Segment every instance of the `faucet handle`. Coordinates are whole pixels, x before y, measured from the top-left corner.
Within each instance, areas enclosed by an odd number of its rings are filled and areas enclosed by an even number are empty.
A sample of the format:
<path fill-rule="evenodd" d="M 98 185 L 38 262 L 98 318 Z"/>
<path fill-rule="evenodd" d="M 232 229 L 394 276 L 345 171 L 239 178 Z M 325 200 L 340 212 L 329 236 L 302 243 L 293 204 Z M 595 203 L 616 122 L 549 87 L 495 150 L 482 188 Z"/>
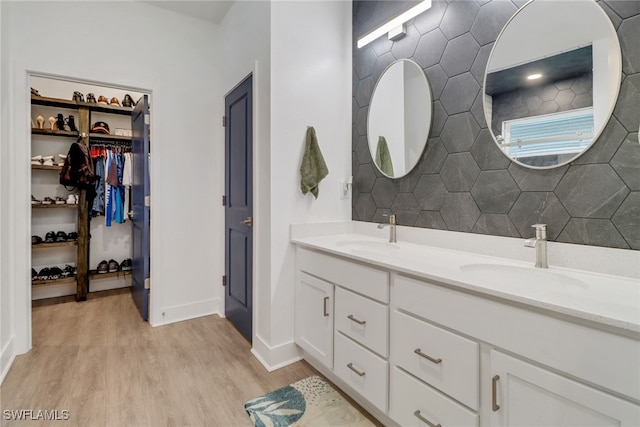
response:
<path fill-rule="evenodd" d="M 536 229 L 536 238 L 539 239 L 546 239 L 547 224 L 533 224 L 531 227 Z"/>
<path fill-rule="evenodd" d="M 381 216 L 386 217 L 390 218 L 389 219 L 389 224 L 394 225 L 396 224 L 396 215 L 394 214 L 384 214 Z"/>

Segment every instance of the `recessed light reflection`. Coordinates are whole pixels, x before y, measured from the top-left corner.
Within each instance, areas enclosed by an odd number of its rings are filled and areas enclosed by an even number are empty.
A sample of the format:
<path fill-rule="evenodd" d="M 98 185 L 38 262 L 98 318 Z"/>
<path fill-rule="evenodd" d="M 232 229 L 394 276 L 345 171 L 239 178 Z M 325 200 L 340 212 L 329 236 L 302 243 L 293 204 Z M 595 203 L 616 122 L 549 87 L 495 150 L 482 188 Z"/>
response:
<path fill-rule="evenodd" d="M 533 80 L 540 79 L 542 76 L 543 75 L 539 73 L 535 73 L 528 76 L 527 77 L 528 80 Z"/>

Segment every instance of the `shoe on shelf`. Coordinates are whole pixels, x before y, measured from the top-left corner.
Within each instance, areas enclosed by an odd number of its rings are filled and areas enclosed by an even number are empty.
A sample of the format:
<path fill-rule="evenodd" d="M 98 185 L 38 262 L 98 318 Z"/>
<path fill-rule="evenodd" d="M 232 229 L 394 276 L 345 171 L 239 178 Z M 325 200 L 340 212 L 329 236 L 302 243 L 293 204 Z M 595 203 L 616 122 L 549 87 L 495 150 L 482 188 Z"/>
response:
<path fill-rule="evenodd" d="M 118 98 L 114 97 L 112 97 L 110 101 L 110 105 L 115 105 L 120 106 L 120 104 Z"/>
<path fill-rule="evenodd" d="M 54 156 L 50 155 L 52 156 L 43 156 L 42 159 L 42 165 L 47 166 L 53 166 L 53 160 Z"/>
<path fill-rule="evenodd" d="M 74 276 L 74 274 L 75 270 L 73 266 L 67 264 L 63 270 L 62 269 L 61 277 L 70 277 Z"/>
<path fill-rule="evenodd" d="M 78 237 L 78 236 L 77 232 L 69 232 L 67 235 L 67 241 L 76 241 Z"/>
<path fill-rule="evenodd" d="M 58 161 L 57 166 L 63 166 L 66 159 L 67 155 L 63 154 L 58 154 L 57 157 L 59 158 Z"/>
<path fill-rule="evenodd" d="M 49 279 L 51 280 L 55 280 L 61 277 L 63 270 L 56 266 L 49 268 Z"/>
<path fill-rule="evenodd" d="M 40 236 L 34 235 L 31 237 L 31 241 L 32 245 L 42 244 L 43 240 Z"/>
<path fill-rule="evenodd" d="M 57 196 L 56 198 L 55 196 L 55 204 L 59 205 L 66 204 L 66 199 L 65 199 L 61 197 Z"/>
<path fill-rule="evenodd" d="M 101 104 L 108 105 L 108 101 L 106 97 L 101 95 L 98 98 L 98 104 Z"/>
<path fill-rule="evenodd" d="M 92 93 L 88 93 L 87 95 L 86 102 L 91 103 L 96 103 L 95 95 Z"/>
<path fill-rule="evenodd" d="M 38 280 L 38 274 L 36 270 L 32 268 L 31 271 L 32 282 L 33 281 Z"/>
<path fill-rule="evenodd" d="M 49 280 L 50 273 L 50 269 L 48 267 L 44 267 L 46 268 L 41 269 L 39 273 L 38 272 L 37 280 Z"/>
<path fill-rule="evenodd" d="M 31 204 L 34 205 L 42 204 L 42 201 L 37 199 L 32 195 L 31 196 Z"/>
<path fill-rule="evenodd" d="M 79 197 L 75 194 L 69 194 L 66 200 L 66 203 L 69 204 L 77 204 L 78 198 Z"/>
<path fill-rule="evenodd" d="M 101 274 L 108 273 L 109 267 L 109 265 L 106 260 L 102 260 L 98 265 L 96 270 L 98 274 Z"/>
<path fill-rule="evenodd" d="M 120 269 L 119 263 L 116 261 L 112 259 L 110 259 L 108 263 L 108 272 L 112 273 L 113 272 L 118 272 Z"/>
<path fill-rule="evenodd" d="M 126 258 L 128 259 L 123 260 L 120 265 L 120 269 L 123 271 L 131 271 L 132 269 L 132 261 L 130 258 Z"/>
<path fill-rule="evenodd" d="M 54 203 L 54 200 L 49 197 L 45 197 L 42 201 L 41 203 L 45 205 L 50 205 Z"/>
<path fill-rule="evenodd" d="M 44 242 L 47 243 L 54 243 L 56 240 L 56 233 L 53 231 L 51 231 L 47 233 L 46 234 Z"/>
<path fill-rule="evenodd" d="M 84 96 L 81 92 L 77 91 L 74 91 L 73 93 L 72 100 L 76 102 L 84 102 Z"/>
<path fill-rule="evenodd" d="M 58 242 L 67 242 L 67 234 L 63 231 L 58 231 L 56 235 L 56 237 L 55 241 Z"/>
<path fill-rule="evenodd" d="M 42 159 L 43 159 L 42 155 L 38 155 L 31 158 L 31 165 L 42 165 Z"/>

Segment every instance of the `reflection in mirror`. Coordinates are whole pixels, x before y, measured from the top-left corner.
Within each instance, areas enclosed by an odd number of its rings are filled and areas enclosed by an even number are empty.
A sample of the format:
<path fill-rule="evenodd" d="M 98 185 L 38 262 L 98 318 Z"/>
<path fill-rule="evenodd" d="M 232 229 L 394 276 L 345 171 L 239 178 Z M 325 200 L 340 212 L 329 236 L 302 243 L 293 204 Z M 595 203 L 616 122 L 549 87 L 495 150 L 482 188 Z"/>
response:
<path fill-rule="evenodd" d="M 399 178 L 410 172 L 419 160 L 426 144 L 430 128 L 432 112 L 432 102 L 431 93 L 426 76 L 418 64 L 410 60 L 402 59 L 391 64 L 382 74 L 377 82 L 370 102 L 367 127 L 369 150 L 376 166 L 386 177 Z"/>
<path fill-rule="evenodd" d="M 494 46 L 487 65 L 484 89 L 484 106 L 487 122 L 498 146 L 505 155 L 521 165 L 533 168 L 552 168 L 572 161 L 589 148 L 603 130 L 612 112 L 619 91 L 621 72 L 621 57 L 618 39 L 610 20 L 598 4 L 591 0 L 582 0 L 571 2 L 551 2 L 543 0 L 532 0 L 519 10 L 505 26 Z"/>

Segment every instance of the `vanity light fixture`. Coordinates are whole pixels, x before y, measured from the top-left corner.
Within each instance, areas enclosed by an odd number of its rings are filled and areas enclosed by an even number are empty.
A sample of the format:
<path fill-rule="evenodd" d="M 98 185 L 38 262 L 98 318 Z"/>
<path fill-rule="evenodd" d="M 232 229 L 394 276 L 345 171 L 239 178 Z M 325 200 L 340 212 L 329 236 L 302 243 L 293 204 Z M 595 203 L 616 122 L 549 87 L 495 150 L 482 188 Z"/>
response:
<path fill-rule="evenodd" d="M 527 77 L 528 80 L 536 80 L 541 78 L 542 76 L 543 75 L 539 73 L 535 73 L 528 76 Z"/>
<path fill-rule="evenodd" d="M 394 40 L 400 39 L 406 32 L 404 25 L 407 21 L 411 19 L 430 8 L 432 4 L 432 0 L 422 0 L 421 2 L 384 24 L 363 36 L 358 39 L 356 47 L 361 48 L 383 35 L 383 34 L 388 33 L 389 39 Z"/>

